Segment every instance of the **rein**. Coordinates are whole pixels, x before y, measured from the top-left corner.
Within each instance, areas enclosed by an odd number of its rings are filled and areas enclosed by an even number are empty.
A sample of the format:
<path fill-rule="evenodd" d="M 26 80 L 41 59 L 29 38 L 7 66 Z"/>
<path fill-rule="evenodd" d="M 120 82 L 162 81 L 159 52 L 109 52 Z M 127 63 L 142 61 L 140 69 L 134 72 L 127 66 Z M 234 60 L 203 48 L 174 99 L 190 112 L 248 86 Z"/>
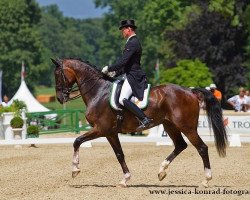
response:
<path fill-rule="evenodd" d="M 58 90 L 62 90 L 61 91 L 63 95 L 64 100 L 66 101 L 66 97 L 68 97 L 67 101 L 69 101 L 77 99 L 86 94 L 92 89 L 94 88 L 98 81 L 102 77 L 92 78 L 87 79 L 89 80 L 83 81 L 78 85 L 80 86 L 69 87 L 66 85 L 67 81 L 63 70 L 63 66 L 61 66 L 61 68 L 60 73 L 63 81 L 63 85 L 60 87 L 58 87 Z M 70 94 L 74 93 L 79 91 L 79 93 L 82 86 L 83 85 L 91 81 L 92 80 L 96 80 L 94 84 L 86 91 L 82 94 L 80 93 L 77 95 L 73 97 L 70 97 Z"/>
<path fill-rule="evenodd" d="M 96 80 L 94 84 L 86 91 L 82 94 L 81 93 L 74 97 L 68 99 L 70 100 L 68 101 L 73 100 L 85 95 L 86 94 L 92 89 L 94 88 L 98 81 L 101 77 L 97 77 L 99 78 L 91 78 L 86 81 L 82 82 L 78 88 L 78 89 L 71 91 L 71 93 L 76 91 L 80 91 L 80 89 L 82 85 L 87 83 L 92 80 Z"/>

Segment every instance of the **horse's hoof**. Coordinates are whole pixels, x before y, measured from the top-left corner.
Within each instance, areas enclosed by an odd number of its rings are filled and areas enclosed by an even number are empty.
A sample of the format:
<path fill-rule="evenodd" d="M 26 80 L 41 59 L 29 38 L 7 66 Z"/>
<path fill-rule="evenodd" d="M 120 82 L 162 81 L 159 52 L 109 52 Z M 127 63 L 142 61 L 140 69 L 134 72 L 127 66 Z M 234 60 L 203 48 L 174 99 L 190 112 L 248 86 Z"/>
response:
<path fill-rule="evenodd" d="M 162 181 L 166 176 L 167 174 L 164 170 L 162 173 L 161 171 L 158 175 L 159 181 Z"/>
<path fill-rule="evenodd" d="M 208 188 L 209 187 L 208 182 L 209 181 L 206 180 L 202 181 L 202 185 L 206 188 Z"/>
<path fill-rule="evenodd" d="M 80 172 L 80 170 L 75 170 L 77 171 L 72 171 L 72 178 L 75 178 Z"/>

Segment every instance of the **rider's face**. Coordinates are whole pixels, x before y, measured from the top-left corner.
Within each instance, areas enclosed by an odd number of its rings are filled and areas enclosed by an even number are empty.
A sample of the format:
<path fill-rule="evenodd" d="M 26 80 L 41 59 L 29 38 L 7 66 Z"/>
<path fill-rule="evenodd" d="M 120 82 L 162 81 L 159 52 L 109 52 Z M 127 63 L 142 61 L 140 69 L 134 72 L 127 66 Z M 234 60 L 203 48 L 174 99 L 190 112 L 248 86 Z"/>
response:
<path fill-rule="evenodd" d="M 124 38 L 128 38 L 129 37 L 131 32 L 131 28 L 129 27 L 125 27 L 121 29 L 122 35 Z"/>

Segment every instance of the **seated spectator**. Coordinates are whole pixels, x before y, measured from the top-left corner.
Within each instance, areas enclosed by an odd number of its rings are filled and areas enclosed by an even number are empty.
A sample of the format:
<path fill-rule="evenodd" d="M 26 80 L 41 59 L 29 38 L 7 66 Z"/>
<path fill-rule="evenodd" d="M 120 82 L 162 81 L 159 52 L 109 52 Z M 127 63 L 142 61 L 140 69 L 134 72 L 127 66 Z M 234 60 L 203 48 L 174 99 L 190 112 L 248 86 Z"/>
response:
<path fill-rule="evenodd" d="M 6 107 L 10 105 L 9 99 L 7 95 L 4 95 L 2 105 L 4 107 Z"/>
<path fill-rule="evenodd" d="M 248 98 L 245 94 L 245 90 L 242 86 L 240 89 L 239 87 L 239 95 L 236 95 L 228 99 L 228 103 L 233 106 L 236 112 L 242 111 L 246 112 L 248 109 L 248 105 L 250 106 L 249 96 Z"/>
<path fill-rule="evenodd" d="M 212 92 L 219 102 L 221 102 L 222 96 L 221 92 L 218 90 L 217 89 L 216 85 L 214 84 L 210 84 L 210 91 Z"/>
<path fill-rule="evenodd" d="M 247 99 L 246 104 L 242 105 L 244 106 L 244 110 L 247 112 L 250 112 L 250 94 L 249 90 L 246 90 L 245 94 L 247 97 Z"/>

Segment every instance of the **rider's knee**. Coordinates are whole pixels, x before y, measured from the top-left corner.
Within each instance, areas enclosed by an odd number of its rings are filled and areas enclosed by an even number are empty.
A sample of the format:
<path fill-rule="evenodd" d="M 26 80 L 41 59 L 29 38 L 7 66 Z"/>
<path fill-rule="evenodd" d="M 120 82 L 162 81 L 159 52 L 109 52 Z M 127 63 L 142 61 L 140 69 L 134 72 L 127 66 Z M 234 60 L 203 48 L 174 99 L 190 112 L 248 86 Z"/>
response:
<path fill-rule="evenodd" d="M 124 101 L 123 103 L 124 99 L 127 99 L 123 97 L 120 97 L 119 100 L 119 105 L 120 103 L 123 107 L 124 105 Z"/>

